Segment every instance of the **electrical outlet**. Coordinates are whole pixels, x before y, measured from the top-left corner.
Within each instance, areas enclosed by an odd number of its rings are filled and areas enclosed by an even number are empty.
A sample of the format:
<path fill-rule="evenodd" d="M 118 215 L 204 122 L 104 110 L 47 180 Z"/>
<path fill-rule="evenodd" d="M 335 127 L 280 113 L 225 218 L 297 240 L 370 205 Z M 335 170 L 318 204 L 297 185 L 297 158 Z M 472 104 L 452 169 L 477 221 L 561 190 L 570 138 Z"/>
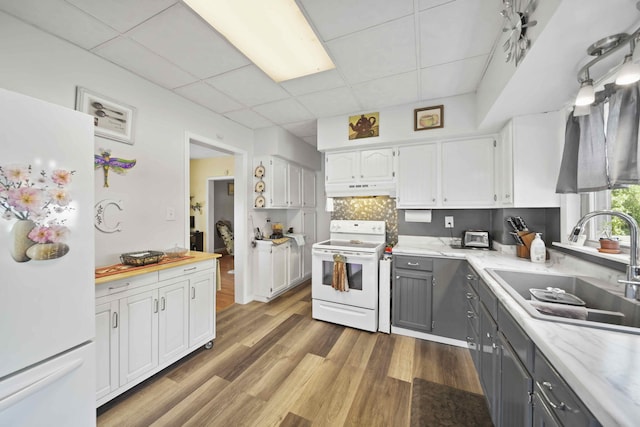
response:
<path fill-rule="evenodd" d="M 445 216 L 445 228 L 454 228 L 454 217 L 452 216 Z"/>
<path fill-rule="evenodd" d="M 176 217 L 175 216 L 175 209 L 171 207 L 167 207 L 166 210 L 166 218 L 164 218 L 168 221 L 175 221 Z"/>

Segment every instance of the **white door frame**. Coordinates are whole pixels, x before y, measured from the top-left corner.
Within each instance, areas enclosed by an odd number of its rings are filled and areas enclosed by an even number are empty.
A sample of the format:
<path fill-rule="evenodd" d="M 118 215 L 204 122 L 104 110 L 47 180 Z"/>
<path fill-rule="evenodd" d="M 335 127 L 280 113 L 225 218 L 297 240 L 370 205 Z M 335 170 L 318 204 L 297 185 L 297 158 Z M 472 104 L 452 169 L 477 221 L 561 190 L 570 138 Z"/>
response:
<path fill-rule="evenodd" d="M 250 284 L 249 241 L 247 230 L 248 209 L 250 192 L 248 184 L 249 156 L 247 151 L 240 148 L 187 131 L 185 135 L 184 156 L 185 172 L 184 211 L 189 212 L 190 206 L 189 202 L 190 162 L 190 143 L 194 141 L 209 146 L 213 149 L 223 150 L 232 153 L 235 159 L 234 185 L 236 190 L 234 194 L 234 279 L 235 303 L 244 304 L 252 301 L 252 290 Z M 185 244 L 190 248 L 190 228 L 189 223 L 185 221 Z"/>
<path fill-rule="evenodd" d="M 207 243 L 207 248 L 210 252 L 215 250 L 215 237 L 214 233 L 218 233 L 215 227 L 215 222 L 209 222 L 209 217 L 211 217 L 215 211 L 214 194 L 215 192 L 214 185 L 216 181 L 235 181 L 235 176 L 220 176 L 218 177 L 207 177 L 207 186 L 206 205 L 208 210 L 206 217 Z M 234 224 L 235 222 L 235 211 L 234 213 Z M 234 192 L 234 200 L 235 198 L 235 190 Z"/>

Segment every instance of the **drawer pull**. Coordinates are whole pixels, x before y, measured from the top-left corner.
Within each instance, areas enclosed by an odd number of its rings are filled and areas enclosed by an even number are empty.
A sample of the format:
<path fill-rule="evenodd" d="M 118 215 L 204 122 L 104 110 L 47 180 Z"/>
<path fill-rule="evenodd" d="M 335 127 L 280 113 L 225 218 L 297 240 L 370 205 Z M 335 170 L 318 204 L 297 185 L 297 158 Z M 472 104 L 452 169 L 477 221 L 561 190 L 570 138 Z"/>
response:
<path fill-rule="evenodd" d="M 546 393 L 544 389 L 545 388 L 547 388 L 552 394 L 553 388 L 553 387 L 551 383 L 545 380 L 542 384 L 543 387 L 540 387 L 540 390 L 544 399 L 553 409 L 562 410 L 564 410 L 563 411 L 567 409 L 567 405 L 563 402 L 561 400 L 561 402 L 557 404 L 551 401 L 551 400 Z"/>
<path fill-rule="evenodd" d="M 193 267 L 189 268 L 183 269 L 184 272 L 193 271 L 197 269 L 197 267 Z"/>
<path fill-rule="evenodd" d="M 468 300 L 475 299 L 476 299 L 475 295 L 471 293 L 466 293 L 466 297 Z"/>
<path fill-rule="evenodd" d="M 407 262 L 407 265 L 410 266 L 418 266 L 421 264 L 417 263 Z"/>
<path fill-rule="evenodd" d="M 127 282 L 118 286 L 111 286 L 107 289 L 111 290 L 114 290 L 128 287 L 130 284 L 130 282 Z"/>
<path fill-rule="evenodd" d="M 466 277 L 467 280 L 474 280 L 476 279 L 474 275 L 470 274 L 467 274 Z"/>
<path fill-rule="evenodd" d="M 476 316 L 475 312 L 471 311 L 467 311 L 467 317 L 470 319 L 477 317 Z"/>

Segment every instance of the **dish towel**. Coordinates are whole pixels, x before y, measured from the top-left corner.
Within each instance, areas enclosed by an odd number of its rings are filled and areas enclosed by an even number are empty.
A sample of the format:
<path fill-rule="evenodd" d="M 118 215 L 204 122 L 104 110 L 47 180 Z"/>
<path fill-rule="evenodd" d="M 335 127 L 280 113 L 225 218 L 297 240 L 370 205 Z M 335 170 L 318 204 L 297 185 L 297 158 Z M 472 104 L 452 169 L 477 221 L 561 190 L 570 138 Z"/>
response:
<path fill-rule="evenodd" d="M 338 254 L 334 254 L 333 257 L 334 263 L 333 268 L 332 287 L 338 291 L 345 292 L 349 291 L 349 289 L 346 277 L 346 264 L 345 266 L 346 258 L 342 255 Z"/>
<path fill-rule="evenodd" d="M 297 246 L 304 246 L 305 244 L 305 239 L 303 234 L 291 233 L 287 233 L 284 235 L 296 241 Z"/>
<path fill-rule="evenodd" d="M 576 306 L 563 304 L 542 302 L 540 301 L 530 300 L 529 303 L 540 312 L 544 314 L 555 316 L 575 319 L 586 320 L 588 315 L 587 309 L 583 306 Z"/>

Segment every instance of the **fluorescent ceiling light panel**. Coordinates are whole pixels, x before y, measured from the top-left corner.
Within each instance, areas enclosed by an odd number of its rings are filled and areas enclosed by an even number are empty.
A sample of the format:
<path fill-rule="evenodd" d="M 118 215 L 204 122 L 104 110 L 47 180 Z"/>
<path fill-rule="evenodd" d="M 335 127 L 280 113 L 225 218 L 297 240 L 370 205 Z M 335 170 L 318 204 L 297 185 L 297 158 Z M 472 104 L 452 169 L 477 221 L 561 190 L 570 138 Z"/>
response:
<path fill-rule="evenodd" d="M 203 18 L 276 82 L 279 82 L 336 68 L 335 66 L 297 5 L 294 0 L 270 0 L 266 1 L 244 0 L 184 0 L 184 2 Z"/>

